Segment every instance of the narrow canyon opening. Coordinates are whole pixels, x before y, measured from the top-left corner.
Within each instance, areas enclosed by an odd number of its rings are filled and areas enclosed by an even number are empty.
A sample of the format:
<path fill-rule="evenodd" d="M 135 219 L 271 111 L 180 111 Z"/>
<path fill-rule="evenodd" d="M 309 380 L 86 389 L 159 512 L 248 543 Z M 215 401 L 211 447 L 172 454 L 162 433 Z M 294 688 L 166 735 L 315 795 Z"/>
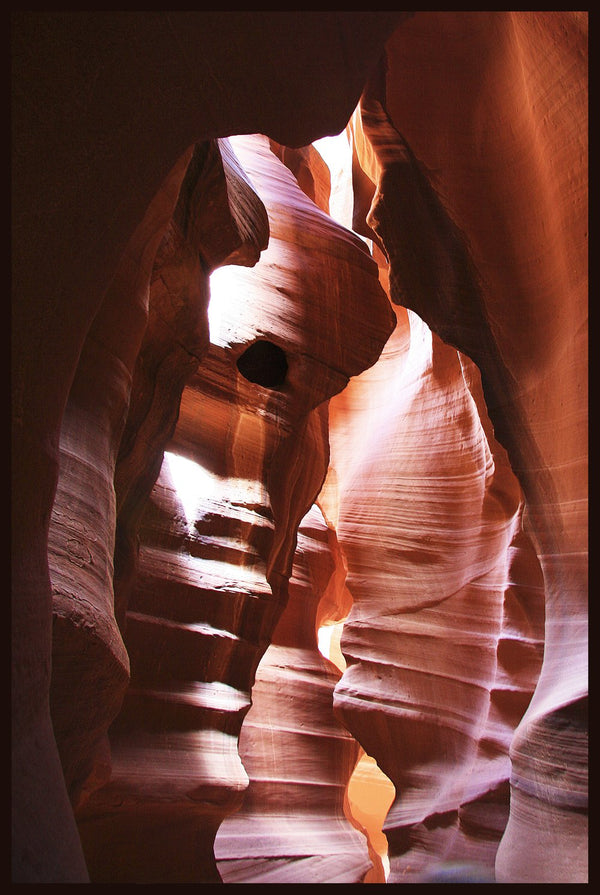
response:
<path fill-rule="evenodd" d="M 362 880 L 363 883 L 378 884 L 386 882 L 390 871 L 387 839 L 383 830 L 383 825 L 389 809 L 395 798 L 395 786 L 379 767 L 375 759 L 361 750 L 361 755 L 348 782 L 344 807 L 350 822 L 365 835 L 368 849 L 373 865 Z M 344 625 L 344 621 L 319 626 L 317 633 L 319 650 L 325 659 L 333 663 L 342 675 L 346 666 L 340 643 Z"/>
<path fill-rule="evenodd" d="M 390 870 L 387 839 L 382 828 L 389 809 L 395 798 L 395 787 L 379 767 L 375 759 L 361 750 L 361 755 L 348 782 L 344 807 L 349 819 L 366 837 L 373 866 L 363 879 L 364 883 L 380 884 L 387 881 Z M 331 181 L 329 212 L 332 218 L 348 229 L 352 229 L 354 200 L 352 181 L 352 148 L 345 130 L 339 134 L 317 140 L 313 144 L 329 168 Z M 344 621 L 319 626 L 317 634 L 319 651 L 343 673 L 347 665 L 340 647 Z M 361 237 L 372 253 L 373 245 L 371 241 Z"/>

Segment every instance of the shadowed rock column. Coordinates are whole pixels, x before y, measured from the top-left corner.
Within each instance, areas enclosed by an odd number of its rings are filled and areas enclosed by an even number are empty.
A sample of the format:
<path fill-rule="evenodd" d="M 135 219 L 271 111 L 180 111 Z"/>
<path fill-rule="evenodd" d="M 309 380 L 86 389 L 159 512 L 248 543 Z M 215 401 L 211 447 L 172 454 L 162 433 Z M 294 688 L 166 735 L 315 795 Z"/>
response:
<path fill-rule="evenodd" d="M 78 805 L 86 790 L 100 785 L 109 773 L 110 764 L 105 735 L 118 710 L 129 679 L 129 662 L 114 615 L 113 570 L 116 506 L 113 480 L 117 455 L 129 404 L 133 371 L 148 319 L 148 286 L 157 249 L 163 237 L 191 152 L 158 194 L 124 256 L 112 284 L 84 344 L 62 422 L 60 442 L 60 473 L 49 527 L 48 554 L 53 603 L 52 674 L 50 696 L 52 722 L 71 804 Z"/>

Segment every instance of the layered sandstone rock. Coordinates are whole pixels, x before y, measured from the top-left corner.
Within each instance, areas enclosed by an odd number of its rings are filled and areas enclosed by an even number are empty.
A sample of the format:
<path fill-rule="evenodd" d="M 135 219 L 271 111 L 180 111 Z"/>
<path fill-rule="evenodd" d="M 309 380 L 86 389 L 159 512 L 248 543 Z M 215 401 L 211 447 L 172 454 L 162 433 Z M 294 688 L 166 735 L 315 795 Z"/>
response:
<path fill-rule="evenodd" d="M 581 13 L 426 13 L 398 30 L 388 45 L 387 73 L 374 80 L 365 96 L 355 131 L 359 158 L 375 189 L 368 224 L 377 234 L 390 260 L 391 299 L 416 310 L 434 331 L 478 363 L 489 417 L 524 490 L 526 528 L 542 568 L 545 597 L 544 663 L 534 696 L 510 743 L 511 811 L 495 865 L 499 882 L 559 882 L 587 880 L 586 551 L 586 334 L 587 330 L 586 277 L 586 18 Z M 387 822 L 390 830 L 410 824 L 413 798 L 426 827 L 430 787 L 436 776 L 425 769 L 437 760 L 438 720 L 421 746 L 417 735 L 389 775 L 404 792 Z M 497 559 L 497 597 L 508 585 L 512 600 L 521 583 L 531 595 L 536 573 L 531 548 L 528 562 L 521 558 L 523 534 L 507 555 L 507 542 L 483 547 L 488 536 L 485 503 L 471 533 L 485 550 L 490 573 Z M 418 586 L 400 600 L 399 617 L 408 619 L 423 587 L 426 601 L 444 598 L 453 579 L 426 586 L 445 541 L 416 548 L 410 542 L 417 531 L 419 543 L 427 537 L 420 514 L 409 542 L 410 565 L 418 568 Z M 339 690 L 339 705 L 356 733 L 350 686 L 384 692 L 390 684 L 374 682 L 370 664 L 382 662 L 372 633 L 372 657 L 351 667 Z M 443 789 L 428 833 L 419 833 L 418 850 L 428 851 L 437 836 L 437 852 L 454 822 L 449 794 L 461 781 L 455 774 Z M 360 603 L 370 608 L 373 594 L 365 594 L 363 556 L 356 563 L 361 586 L 345 642 L 352 657 L 366 648 L 352 631 L 360 622 Z M 451 703 L 470 705 L 469 718 L 444 723 L 454 728 L 455 762 L 470 751 L 457 744 L 473 724 L 477 698 L 454 692 Z M 490 608 L 486 630 L 503 665 L 515 648 L 515 638 L 490 622 L 505 615 Z M 414 843 L 403 831 L 394 841 L 396 879 L 412 861 Z M 432 709 L 408 710 L 413 694 L 408 689 L 406 706 L 393 711 L 403 725 L 417 725 Z M 471 559 L 459 557 L 467 542 L 453 546 L 452 559 L 468 575 L 481 576 Z M 421 440 L 427 454 L 438 439 L 438 420 L 427 426 L 424 412 Z M 524 692 L 513 707 L 511 725 L 527 705 L 527 689 L 535 679 L 532 662 Z M 463 600 L 462 591 L 452 586 L 444 605 Z M 496 693 L 496 683 L 481 667 L 477 677 Z M 571 173 L 566 177 L 554 176 L 558 158 Z M 511 577 L 512 555 L 525 579 Z M 454 78 L 440 90 L 440 79 L 450 70 Z M 351 500 L 346 525 L 356 528 Z M 443 474 L 452 490 L 454 477 L 450 466 Z M 443 514 L 444 499 L 438 496 L 435 518 Z M 436 475 L 451 461 L 452 451 L 447 451 Z M 570 770 L 556 778 L 554 769 L 566 763 Z M 505 697 L 491 696 L 494 714 Z M 410 496 L 411 511 L 425 498 Z M 510 523 L 510 505 L 504 496 L 506 523 Z M 394 739 L 412 740 L 394 727 Z M 359 520 L 366 514 L 361 494 Z M 461 434 L 463 460 L 469 456 Z M 462 506 L 463 522 L 471 511 Z"/>
<path fill-rule="evenodd" d="M 356 103 L 367 74 L 401 13 L 220 13 L 52 12 L 14 11 L 12 20 L 13 248 L 12 380 L 13 384 L 12 500 L 13 672 L 13 830 L 15 879 L 25 882 L 82 882 L 87 878 L 56 749 L 48 707 L 50 676 L 52 604 L 45 539 L 58 476 L 58 447 L 62 416 L 86 337 L 128 245 L 162 184 L 182 159 L 161 213 L 163 232 L 172 214 L 191 146 L 203 140 L 240 132 L 266 132 L 284 144 L 299 145 L 344 126 Z M 148 278 L 157 243 L 146 242 Z"/>
<path fill-rule="evenodd" d="M 328 465 L 327 399 L 344 387 L 350 376 L 375 362 L 393 326 L 393 314 L 378 279 L 376 266 L 357 237 L 337 225 L 304 195 L 293 176 L 274 154 L 266 136 L 231 138 L 238 162 L 268 210 L 269 244 L 254 267 L 227 267 L 212 274 L 213 328 L 210 345 L 183 391 L 178 422 L 169 446 L 187 457 L 190 469 L 179 483 L 167 461 L 141 522 L 137 578 L 124 617 L 124 637 L 131 664 L 131 685 L 110 736 L 113 767 L 111 778 L 76 814 L 93 882 L 218 882 L 212 849 L 214 836 L 224 816 L 239 808 L 248 779 L 237 752 L 237 741 L 259 663 L 286 602 L 299 522 L 320 490 Z M 341 765 L 331 812 L 342 815 L 343 793 L 358 747 L 338 726 L 338 739 L 330 740 L 333 753 L 338 740 L 346 743 L 347 758 Z M 360 301 L 371 304 L 370 326 L 359 344 L 350 338 Z M 346 822 L 345 838 L 362 846 L 353 882 L 370 866 L 364 841 Z M 319 656 L 304 656 L 298 643 L 302 663 L 322 672 Z M 149 326 L 147 354 L 164 344 Z M 151 442 L 140 425 L 138 436 L 147 459 Z M 193 491 L 193 475 L 200 477 L 196 504 L 185 506 Z M 195 282 L 195 270 L 180 266 L 183 283 Z M 331 675 L 324 691 L 332 728 Z M 297 833 L 306 837 L 308 826 L 300 824 Z"/>
<path fill-rule="evenodd" d="M 146 326 L 148 311 L 148 282 L 153 258 L 165 228 L 164 211 L 179 185 L 175 175 L 157 197 L 140 230 L 132 240 L 84 344 L 62 420 L 59 452 L 60 470 L 48 533 L 48 559 L 52 590 L 53 621 L 51 706 L 53 727 L 71 801 L 77 805 L 86 787 L 97 785 L 110 773 L 104 734 L 118 711 L 128 681 L 129 662 L 114 615 L 113 562 L 116 516 L 114 478 L 117 453 L 128 410 L 133 369 Z"/>
<path fill-rule="evenodd" d="M 241 730 L 239 752 L 250 781 L 241 810 L 223 822 L 215 841 L 215 853 L 223 883 L 360 883 L 371 868 L 366 838 L 351 825 L 344 812 L 347 785 L 359 755 L 359 746 L 333 715 L 333 689 L 340 675 L 338 669 L 320 654 L 317 644 L 320 605 L 325 607 L 329 620 L 342 617 L 346 611 L 344 603 L 335 610 L 338 573 L 335 550 L 329 545 L 335 536 L 325 525 L 320 511 L 314 506 L 300 525 L 288 603 L 257 670 L 250 709 Z"/>
<path fill-rule="evenodd" d="M 209 323 L 207 313 L 210 292 L 209 279 L 212 272 L 223 265 L 253 266 L 268 243 L 269 229 L 266 211 L 236 159 L 227 139 L 197 144 L 190 160 L 173 218 L 162 240 L 155 261 L 151 280 L 148 320 L 133 374 L 132 393 L 116 463 L 114 479 L 118 513 L 115 550 L 115 612 L 118 622 L 123 626 L 130 590 L 135 579 L 137 527 L 146 502 L 161 468 L 164 449 L 176 426 L 183 389 L 209 347 Z"/>
<path fill-rule="evenodd" d="M 93 879 L 104 882 L 218 882 L 212 842 L 224 817 L 249 800 L 223 827 L 219 863 L 251 881 L 289 879 L 302 871 L 296 832 L 309 839 L 304 857 L 334 881 L 342 854 L 357 878 L 360 862 L 338 802 L 354 748 L 340 721 L 392 779 L 397 795 L 385 824 L 393 882 L 445 881 L 476 867 L 468 882 L 587 882 L 587 12 L 402 12 L 398 13 L 21 12 L 13 18 L 13 492 L 12 496 L 13 882 L 85 882 L 90 879 L 72 812 L 76 808 Z M 336 539 L 336 571 L 316 615 L 334 619 L 354 601 L 342 643 L 348 666 L 335 688 L 336 722 L 326 711 L 333 680 L 304 638 L 308 615 L 290 631 L 283 621 L 299 523 L 316 498 L 326 473 L 319 504 Z M 327 218 L 327 173 L 308 142 L 344 128 L 371 73 L 353 124 L 354 230 L 370 240 L 399 323 L 374 367 L 394 323 L 363 243 Z M 307 810 L 286 809 L 294 853 L 284 855 L 280 781 L 310 791 L 318 778 L 326 784 Z M 194 508 L 163 455 L 165 448 L 187 457 L 205 484 Z M 304 742 L 302 722 L 342 745 L 341 767 Z M 282 678 L 297 696 L 288 706 L 291 733 L 269 714 Z M 207 275 L 221 264 L 253 264 L 212 275 L 211 346 L 206 342 Z M 269 740 L 290 737 L 297 751 L 276 764 Z M 265 655 L 254 714 L 243 732 L 256 670 Z M 295 754 L 304 756 L 302 780 L 285 777 Z M 297 560 L 325 555 L 318 536 Z M 251 850 L 253 823 L 272 836 Z M 324 862 L 316 829 L 336 854 Z M 110 735 L 112 757 L 104 734 L 128 691 Z M 251 783 L 235 746 L 240 732 Z M 233 302 L 216 315 L 221 288 Z M 267 250 L 262 200 L 268 211 L 271 237 Z M 294 656 L 296 673 L 278 667 Z M 372 72 L 385 46 L 386 64 Z"/>
<path fill-rule="evenodd" d="M 54 730 L 69 792 L 74 807 L 110 775 L 110 761 L 105 735 L 120 706 L 129 677 L 129 662 L 115 618 L 114 604 L 126 605 L 122 569 L 112 572 L 118 514 L 121 568 L 123 564 L 124 530 L 129 544 L 135 537 L 135 522 L 160 468 L 163 447 L 175 427 L 183 384 L 198 365 L 208 346 L 208 276 L 213 268 L 226 259 L 253 265 L 269 239 L 265 209 L 230 158 L 223 158 L 217 141 L 198 145 L 191 156 L 174 214 L 157 250 L 148 291 L 148 272 L 131 247 L 86 341 L 63 419 L 60 450 L 61 468 L 49 532 L 48 548 L 53 594 L 53 674 L 50 696 Z M 228 182 L 235 178 L 234 199 L 229 200 Z M 126 568 L 136 560 L 132 546 Z M 137 242 L 144 245 L 146 232 Z M 220 218 L 221 227 L 211 226 Z"/>
<path fill-rule="evenodd" d="M 398 327 L 377 364 L 331 403 L 331 480 L 320 499 L 328 518 L 335 520 L 338 537 L 348 563 L 347 585 L 355 601 L 342 636 L 342 650 L 348 666 L 335 690 L 336 713 L 392 781 L 397 795 L 384 827 L 390 848 L 391 882 L 406 880 L 442 857 L 468 858 L 491 868 L 508 811 L 509 741 L 534 689 L 542 653 L 543 591 L 526 564 L 523 577 L 510 576 L 511 557 L 520 542 L 521 494 L 503 451 L 482 424 L 483 401 L 475 401 L 477 381 L 467 359 L 439 341 L 415 315 L 401 310 Z"/>

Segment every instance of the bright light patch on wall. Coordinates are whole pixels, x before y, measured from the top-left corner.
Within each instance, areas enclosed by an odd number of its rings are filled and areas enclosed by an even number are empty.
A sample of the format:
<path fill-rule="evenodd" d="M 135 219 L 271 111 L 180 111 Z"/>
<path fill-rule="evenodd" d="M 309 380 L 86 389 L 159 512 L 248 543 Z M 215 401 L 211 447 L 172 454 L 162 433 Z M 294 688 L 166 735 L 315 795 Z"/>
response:
<path fill-rule="evenodd" d="M 165 452 L 164 461 L 166 463 L 178 497 L 183 507 L 187 523 L 192 526 L 198 517 L 198 508 L 202 501 L 210 499 L 220 488 L 220 479 L 196 462 L 170 452 Z"/>
<path fill-rule="evenodd" d="M 244 507 L 269 506 L 268 494 L 262 481 L 232 476 L 222 477 L 211 472 L 195 461 L 166 451 L 163 462 L 166 464 L 178 497 L 182 505 L 188 526 L 192 526 L 210 508 L 209 504 L 218 501 L 222 504 L 229 504 L 230 509 L 237 506 L 239 512 L 243 512 Z"/>
<path fill-rule="evenodd" d="M 383 825 L 395 797 L 395 786 L 381 770 L 373 757 L 363 754 L 356 766 L 348 784 L 347 796 L 350 813 L 360 827 L 366 831 L 373 853 L 373 870 L 365 876 L 363 883 L 378 883 L 388 879 L 390 871 L 387 837 L 383 831 Z"/>
<path fill-rule="evenodd" d="M 340 648 L 340 641 L 344 622 L 339 623 L 326 625 L 319 627 L 317 631 L 317 636 L 318 648 L 323 657 L 330 661 L 343 673 L 346 667 L 346 663 Z"/>
<path fill-rule="evenodd" d="M 318 648 L 324 658 L 329 659 L 331 644 L 331 638 L 333 631 L 332 626 L 323 626 L 318 629 Z"/>
<path fill-rule="evenodd" d="M 219 345 L 223 347 L 228 344 L 227 340 L 231 325 L 228 321 L 235 320 L 234 306 L 240 287 L 236 265 L 230 265 L 215 269 L 210 276 L 210 298 L 208 312 L 210 340 L 212 344 Z"/>
<path fill-rule="evenodd" d="M 331 178 L 330 216 L 339 223 L 348 229 L 352 229 L 352 150 L 345 130 L 338 135 L 317 140 L 313 144 L 330 169 Z"/>
<path fill-rule="evenodd" d="M 390 872 L 387 839 L 382 829 L 386 817 L 395 796 L 395 787 L 378 766 L 375 760 L 364 753 L 358 762 L 348 783 L 347 796 L 347 807 L 353 819 L 366 836 L 372 849 L 373 868 L 366 874 L 363 883 L 379 883 L 387 880 Z M 335 664 L 343 675 L 346 665 L 340 646 L 340 640 L 345 622 L 338 623 L 321 626 L 317 632 L 319 650 L 324 657 Z"/>

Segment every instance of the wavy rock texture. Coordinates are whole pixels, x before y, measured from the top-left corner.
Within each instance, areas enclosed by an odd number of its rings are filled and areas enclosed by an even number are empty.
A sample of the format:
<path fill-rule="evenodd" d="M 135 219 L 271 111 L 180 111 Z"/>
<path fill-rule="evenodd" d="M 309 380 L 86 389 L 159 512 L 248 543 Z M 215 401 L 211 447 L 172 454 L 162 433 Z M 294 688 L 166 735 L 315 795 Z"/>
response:
<path fill-rule="evenodd" d="M 104 735 L 117 713 L 128 682 L 129 662 L 114 615 L 113 562 L 116 515 L 114 480 L 117 451 L 127 415 L 134 366 L 148 319 L 148 286 L 152 257 L 160 242 L 165 225 L 164 211 L 178 188 L 181 171 L 176 171 L 156 200 L 123 259 L 113 283 L 86 340 L 63 417 L 60 440 L 60 471 L 48 534 L 48 552 L 53 604 L 53 670 L 50 699 L 54 731 L 71 801 L 78 805 L 87 787 L 98 785 L 110 772 Z"/>
<path fill-rule="evenodd" d="M 236 267 L 212 273 L 212 300 L 222 305 L 210 346 L 182 394 L 180 414 L 170 447 L 187 455 L 190 471 L 177 496 L 167 467 L 162 473 L 141 523 L 138 574 L 125 616 L 125 642 L 131 663 L 131 686 L 110 735 L 113 769 L 111 780 L 76 814 L 93 882 L 219 882 L 213 855 L 213 838 L 223 818 L 239 807 L 248 779 L 237 752 L 237 742 L 259 662 L 285 605 L 298 525 L 319 491 L 328 467 L 327 401 L 352 375 L 375 361 L 393 326 L 393 314 L 378 280 L 377 268 L 358 238 L 338 226 L 307 199 L 288 170 L 272 152 L 266 136 L 231 138 L 235 154 L 268 211 L 270 240 L 255 267 Z M 356 303 L 367 296 L 372 305 L 369 334 L 358 346 L 334 335 L 352 332 Z M 342 826 L 343 791 L 358 746 L 336 726 L 348 753 L 333 787 Z M 369 865 L 364 839 L 345 821 L 346 848 L 363 846 L 358 862 L 364 873 Z M 194 473 L 201 478 L 197 505 L 185 508 Z M 303 664 L 323 671 L 319 656 L 304 656 L 299 644 L 298 653 Z M 316 707 L 332 693 L 331 672 L 324 697 L 316 693 Z M 321 313 L 308 316 L 311 300 Z M 330 727 L 336 727 L 329 702 Z M 309 828 L 299 824 L 299 836 Z"/>
<path fill-rule="evenodd" d="M 239 805 L 247 779 L 237 753 L 237 738 L 242 719 L 250 704 L 246 682 L 255 665 L 251 622 L 234 633 L 231 617 L 245 616 L 239 578 L 244 574 L 247 601 L 255 601 L 267 615 L 273 602 L 254 544 L 269 523 L 258 510 L 236 511 L 235 496 L 220 486 L 218 534 L 205 518 L 216 512 L 214 504 L 199 505 L 188 518 L 165 462 L 142 521 L 138 577 L 126 617 L 125 639 L 133 673 L 122 710 L 110 732 L 113 769 L 110 781 L 76 814 L 92 882 L 219 882 L 212 855 L 212 840 L 222 816 Z M 245 555 L 246 566 L 238 571 L 234 567 L 236 555 Z M 248 530 L 243 540 L 238 529 Z"/>
<path fill-rule="evenodd" d="M 134 370 L 127 418 L 119 447 L 114 477 L 117 511 L 114 588 L 116 617 L 122 627 L 136 572 L 137 527 L 146 502 L 160 471 L 165 446 L 172 435 L 178 418 L 182 391 L 209 347 L 209 325 L 207 313 L 210 291 L 209 276 L 219 266 L 234 264 L 253 266 L 268 243 L 269 229 L 266 210 L 242 171 L 227 139 L 198 144 L 195 148 L 182 184 L 174 216 L 163 238 L 156 257 L 151 280 L 148 321 Z"/>
<path fill-rule="evenodd" d="M 339 720 L 392 779 L 397 794 L 384 826 L 390 844 L 391 882 L 496 881 L 504 883 L 582 883 L 587 874 L 587 12 L 12 12 L 13 133 L 12 506 L 13 882 L 80 882 L 97 881 L 218 882 L 212 844 L 220 823 L 250 794 L 222 844 L 237 842 L 244 854 L 218 856 L 229 871 L 257 879 L 268 867 L 287 880 L 303 863 L 282 855 L 281 835 L 250 855 L 248 828 L 277 803 L 252 799 L 255 776 L 278 779 L 267 737 L 289 735 L 265 717 L 276 702 L 282 656 L 298 658 L 315 727 L 340 734 Z M 292 577 L 298 527 L 329 471 L 318 502 L 327 521 L 336 569 L 315 616 L 333 619 L 354 600 L 343 643 L 348 665 L 333 694 L 338 722 L 326 714 L 333 678 L 294 641 L 284 622 L 289 580 L 304 593 L 304 572 Z M 376 364 L 395 322 L 363 243 L 327 218 L 329 180 L 309 142 L 345 127 L 366 84 L 353 124 L 354 230 L 372 241 L 381 281 L 396 309 L 397 326 Z M 338 811 L 344 773 L 303 744 L 302 787 L 313 776 L 328 780 L 318 812 L 288 811 L 307 837 L 317 814 L 340 855 L 354 838 Z M 163 452 L 185 455 L 204 483 L 195 502 Z M 297 555 L 296 569 L 326 576 L 321 534 Z M 265 652 L 264 680 L 257 678 L 255 722 L 243 734 L 255 673 Z M 335 879 L 341 865 L 311 848 L 305 857 Z M 296 700 L 288 709 L 295 735 L 304 713 Z M 250 781 L 236 750 L 241 728 Z M 351 874 L 361 865 L 352 846 L 346 854 Z M 207 340 L 208 277 L 211 273 L 210 344 Z"/>
<path fill-rule="evenodd" d="M 47 532 L 58 476 L 58 448 L 63 414 L 85 340 L 125 251 L 165 179 L 196 142 L 233 133 L 266 132 L 283 144 L 301 145 L 344 126 L 357 101 L 369 71 L 402 13 L 223 13 L 50 12 L 14 11 L 11 22 L 13 230 L 12 401 L 12 573 L 13 875 L 20 882 L 84 882 L 88 879 L 55 743 L 48 705 L 50 682 L 52 599 L 47 556 Z M 183 163 L 163 214 L 163 232 L 172 214 L 185 167 Z"/>
<path fill-rule="evenodd" d="M 586 342 L 587 326 L 587 122 L 586 15 L 567 13 L 431 13 L 419 15 L 396 32 L 388 45 L 387 74 L 371 84 L 362 104 L 362 129 L 370 145 L 365 166 L 375 168 L 376 195 L 368 219 L 390 257 L 391 298 L 417 311 L 432 329 L 478 363 L 490 418 L 523 488 L 526 501 L 525 522 L 542 566 L 546 596 L 544 662 L 535 695 L 511 742 L 511 812 L 495 868 L 500 882 L 584 882 L 587 878 L 587 608 Z M 449 70 L 455 73 L 450 85 L 440 91 L 440 77 Z M 568 753 L 568 773 L 554 776 Z M 541 829 L 533 845 L 529 829 Z"/>
<path fill-rule="evenodd" d="M 215 841 L 215 856 L 224 883 L 360 883 L 371 866 L 365 837 L 351 826 L 344 813 L 347 785 L 359 755 L 359 745 L 333 716 L 333 689 L 340 675 L 338 669 L 322 656 L 317 647 L 318 610 L 328 590 L 332 600 L 326 600 L 331 620 L 345 611 L 343 604 L 332 615 L 334 580 L 339 577 L 330 543 L 334 535 L 326 528 L 320 511 L 314 506 L 301 523 L 287 606 L 273 633 L 272 641 L 258 666 L 251 707 L 241 729 L 239 752 L 250 781 L 241 810 L 223 822 Z"/>
<path fill-rule="evenodd" d="M 86 341 L 64 415 L 61 436 L 61 469 L 49 532 L 48 550 L 53 590 L 53 674 L 50 695 L 54 730 L 69 792 L 74 807 L 110 775 L 110 762 L 105 735 L 120 706 L 129 678 L 129 661 L 114 617 L 115 591 L 119 592 L 120 576 L 112 574 L 116 524 L 120 514 L 120 536 L 126 526 L 132 541 L 136 506 L 142 505 L 156 479 L 164 444 L 174 429 L 182 388 L 208 347 L 208 275 L 212 266 L 234 254 L 240 262 L 255 263 L 269 236 L 265 210 L 249 186 L 236 177 L 237 199 L 229 203 L 223 160 L 217 142 L 200 144 L 191 156 L 175 211 L 156 253 L 151 278 L 146 257 L 135 255 L 135 247 L 147 243 L 149 224 L 123 259 L 118 275 Z M 219 208 L 224 225 L 207 237 L 203 232 L 217 216 L 214 209 Z M 239 207 L 245 202 L 243 227 L 239 225 Z M 160 235 L 165 224 L 160 216 L 154 226 Z M 164 197 L 159 196 L 154 206 L 165 207 Z"/>
<path fill-rule="evenodd" d="M 384 826 L 390 849 L 391 882 L 412 881 L 430 862 L 453 857 L 492 867 L 508 811 L 509 742 L 533 691 L 542 656 L 543 595 L 534 552 L 529 546 L 529 565 L 521 560 L 521 492 L 503 451 L 494 441 L 490 427 L 482 425 L 483 402 L 477 400 L 477 381 L 472 365 L 454 349 L 441 343 L 414 314 L 399 310 L 399 325 L 377 364 L 331 403 L 331 478 L 319 499 L 328 519 L 333 520 L 348 564 L 347 585 L 355 601 L 342 635 L 342 650 L 348 666 L 335 690 L 335 712 L 392 781 L 397 794 Z M 525 568 L 520 576 L 510 576 L 514 553 Z"/>

